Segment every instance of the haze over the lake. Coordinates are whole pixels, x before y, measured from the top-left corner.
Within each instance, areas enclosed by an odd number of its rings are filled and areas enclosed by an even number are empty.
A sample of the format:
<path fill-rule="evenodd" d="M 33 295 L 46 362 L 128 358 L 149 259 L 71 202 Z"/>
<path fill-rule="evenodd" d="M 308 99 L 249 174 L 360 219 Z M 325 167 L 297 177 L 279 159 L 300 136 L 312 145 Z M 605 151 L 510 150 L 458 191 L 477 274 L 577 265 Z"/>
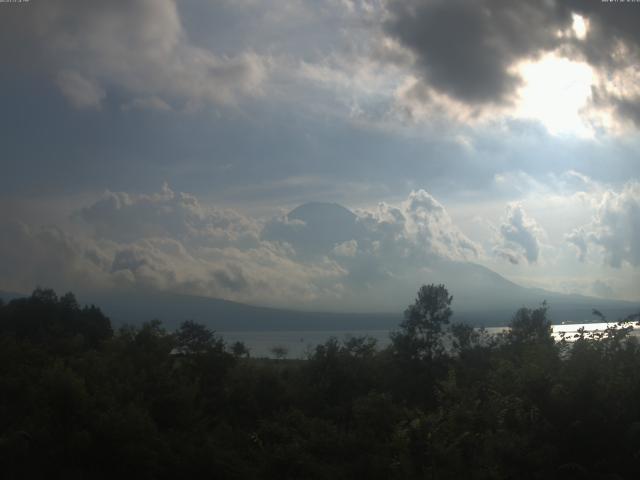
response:
<path fill-rule="evenodd" d="M 640 302 L 640 4 L 593 1 L 245 0 L 32 1 L 0 4 L 0 132 L 0 291 L 29 292 L 37 285 L 78 292 L 173 292 L 272 306 L 345 311 L 395 311 L 411 302 L 419 285 L 428 281 L 452 283 L 454 296 L 490 279 L 497 299 L 478 294 L 487 305 L 499 299 L 504 282 L 491 271 L 516 284 L 562 293 Z"/>

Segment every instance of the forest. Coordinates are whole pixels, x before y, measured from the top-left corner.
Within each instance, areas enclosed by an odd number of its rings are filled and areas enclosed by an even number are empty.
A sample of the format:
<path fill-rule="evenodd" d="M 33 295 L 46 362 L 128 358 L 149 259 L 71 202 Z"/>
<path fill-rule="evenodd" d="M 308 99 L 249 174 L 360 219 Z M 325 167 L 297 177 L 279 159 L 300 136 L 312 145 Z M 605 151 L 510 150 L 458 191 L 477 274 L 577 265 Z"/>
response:
<path fill-rule="evenodd" d="M 597 334 L 578 333 L 577 338 L 553 340 L 548 304 L 515 311 L 508 331 L 495 335 L 451 321 L 453 300 L 443 285 L 422 285 L 386 348 L 378 348 L 371 338 L 328 339 L 302 360 L 253 358 L 243 343 L 228 344 L 216 333 L 188 319 L 175 331 L 167 331 L 158 320 L 115 329 L 97 306 L 81 306 L 71 292 L 59 297 L 54 291 L 38 288 L 30 296 L 0 303 L 0 466 L 3 479 L 104 479 L 124 476 L 139 479 L 213 478 L 226 479 L 584 479 L 640 478 L 640 345 L 627 322 Z M 640 313 L 623 320 L 638 323 Z"/>

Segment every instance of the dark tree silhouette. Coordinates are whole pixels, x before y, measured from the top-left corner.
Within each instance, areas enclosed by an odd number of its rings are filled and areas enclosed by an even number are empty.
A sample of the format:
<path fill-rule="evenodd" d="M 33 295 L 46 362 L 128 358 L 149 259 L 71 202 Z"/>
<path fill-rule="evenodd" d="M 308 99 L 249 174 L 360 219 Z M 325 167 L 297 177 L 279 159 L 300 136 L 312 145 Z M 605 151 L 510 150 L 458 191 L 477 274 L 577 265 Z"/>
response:
<path fill-rule="evenodd" d="M 234 356 L 234 357 L 238 358 L 247 357 L 247 359 L 250 355 L 250 351 L 246 345 L 241 341 L 235 341 L 231 346 L 231 351 Z"/>
<path fill-rule="evenodd" d="M 516 343 L 553 343 L 551 320 L 547 318 L 548 306 L 545 301 L 538 309 L 520 308 L 515 314 L 510 324 L 510 330 L 509 335 L 512 341 Z"/>
<path fill-rule="evenodd" d="M 220 350 L 223 346 L 223 342 L 215 336 L 215 333 L 204 326 L 191 320 L 182 323 L 175 335 L 177 347 L 181 353 L 190 354 L 201 354 L 209 352 L 213 350 Z"/>
<path fill-rule="evenodd" d="M 449 294 L 445 285 L 423 285 L 419 290 L 414 304 L 410 305 L 404 313 L 404 320 L 400 325 L 400 331 L 393 336 L 393 344 L 401 354 L 414 359 L 431 359 L 442 354 L 444 350 L 442 339 L 443 327 L 449 324 L 452 313 L 450 306 L 453 299 Z"/>
<path fill-rule="evenodd" d="M 102 342 L 110 338 L 113 334 L 110 321 L 96 306 L 80 307 L 73 293 L 68 293 L 59 298 L 53 290 L 37 288 L 30 297 L 15 299 L 8 303 L 2 310 L 2 317 L 0 323 L 0 332 L 10 332 L 18 338 L 44 344 L 50 349 L 63 348 L 95 348 Z"/>
<path fill-rule="evenodd" d="M 58 297 L 52 290 L 37 289 L 32 296 L 0 305 L 0 462 L 3 478 L 136 478 L 152 480 L 183 478 L 259 479 L 455 479 L 640 478 L 640 343 L 630 330 L 640 314 L 632 315 L 601 333 L 585 332 L 567 342 L 554 343 L 546 306 L 516 311 L 509 332 L 493 336 L 463 324 L 450 325 L 452 298 L 443 285 L 422 286 L 389 347 L 378 350 L 372 338 L 329 339 L 310 352 L 307 359 L 242 358 L 247 350 L 240 342 L 229 347 L 207 327 L 190 320 L 171 333 L 156 320 L 111 331 L 110 321 L 95 307 L 82 307 L 71 293 Z"/>

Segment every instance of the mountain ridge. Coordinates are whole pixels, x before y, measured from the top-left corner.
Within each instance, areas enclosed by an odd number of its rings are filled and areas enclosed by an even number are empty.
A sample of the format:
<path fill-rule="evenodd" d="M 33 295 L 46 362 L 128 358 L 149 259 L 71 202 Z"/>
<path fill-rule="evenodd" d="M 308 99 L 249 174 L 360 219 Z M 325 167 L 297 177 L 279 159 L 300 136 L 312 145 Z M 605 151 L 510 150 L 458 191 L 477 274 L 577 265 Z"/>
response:
<path fill-rule="evenodd" d="M 82 304 L 93 304 L 101 308 L 116 326 L 127 324 L 138 324 L 155 319 L 161 320 L 167 328 L 173 329 L 186 320 L 194 320 L 220 332 L 231 331 L 281 331 L 285 330 L 316 331 L 347 331 L 390 330 L 397 328 L 403 317 L 403 310 L 396 313 L 384 312 L 370 313 L 313 311 L 287 309 L 252 305 L 221 299 L 165 292 L 138 292 L 122 293 L 78 292 L 78 301 Z M 584 304 L 555 304 L 550 301 L 550 312 L 553 323 L 582 323 L 591 319 L 592 308 L 598 308 L 612 321 L 640 310 L 640 305 L 630 302 L 594 299 L 586 296 Z M 472 311 L 456 310 L 454 297 L 452 321 L 464 322 L 477 326 L 503 326 L 507 324 L 517 309 L 503 308 Z M 5 292 L 0 292 L 0 298 L 6 299 Z M 538 304 L 520 305 L 534 308 Z"/>

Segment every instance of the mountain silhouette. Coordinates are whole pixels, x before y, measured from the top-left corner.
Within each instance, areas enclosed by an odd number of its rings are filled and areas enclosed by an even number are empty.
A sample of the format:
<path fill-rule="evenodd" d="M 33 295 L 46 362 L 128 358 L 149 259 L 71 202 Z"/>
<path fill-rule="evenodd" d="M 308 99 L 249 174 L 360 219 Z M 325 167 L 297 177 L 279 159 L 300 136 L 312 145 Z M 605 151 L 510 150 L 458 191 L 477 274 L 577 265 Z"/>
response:
<path fill-rule="evenodd" d="M 347 241 L 355 239 L 361 239 L 365 234 L 365 229 L 358 221 L 357 215 L 337 203 L 310 202 L 297 207 L 287 214 L 285 223 L 268 223 L 263 234 L 263 239 L 283 241 L 291 244 L 298 253 L 309 256 L 324 255 L 331 251 L 335 246 Z"/>

